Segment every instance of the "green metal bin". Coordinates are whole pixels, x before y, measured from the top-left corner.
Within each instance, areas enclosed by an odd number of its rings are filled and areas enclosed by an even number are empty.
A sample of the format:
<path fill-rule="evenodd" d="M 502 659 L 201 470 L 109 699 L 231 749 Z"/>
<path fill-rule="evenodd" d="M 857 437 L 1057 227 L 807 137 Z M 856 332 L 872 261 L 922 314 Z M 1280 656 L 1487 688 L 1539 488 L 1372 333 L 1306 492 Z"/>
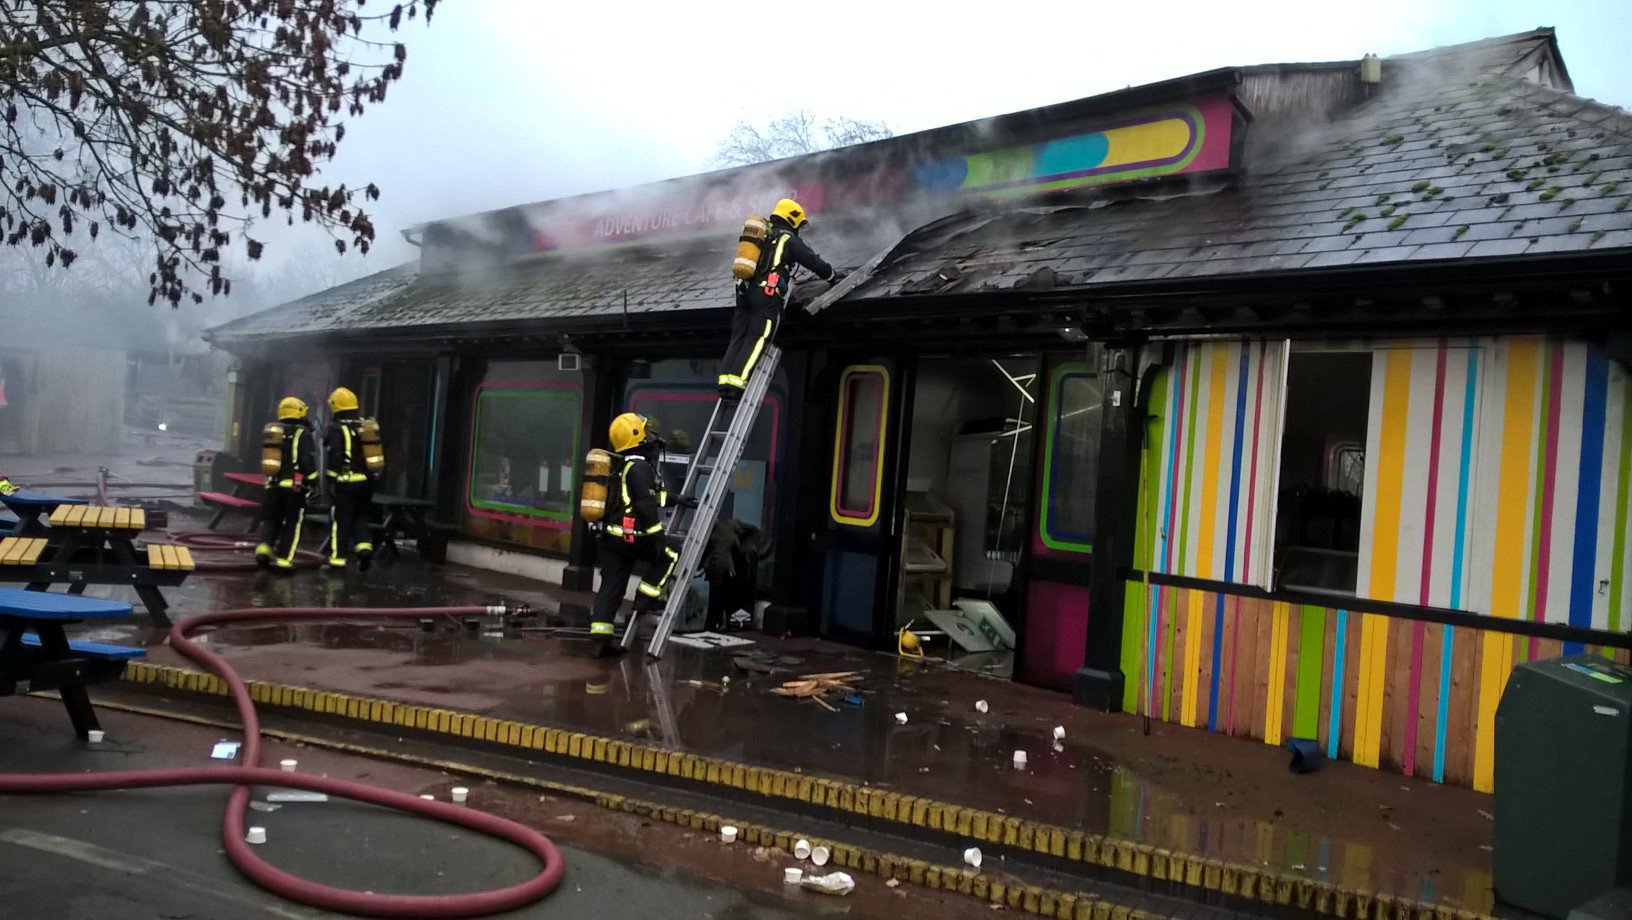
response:
<path fill-rule="evenodd" d="M 1499 901 L 1556 918 L 1620 885 L 1632 884 L 1632 669 L 1593 655 L 1521 663 L 1511 674 L 1498 707 L 1495 726 L 1494 887 Z"/>

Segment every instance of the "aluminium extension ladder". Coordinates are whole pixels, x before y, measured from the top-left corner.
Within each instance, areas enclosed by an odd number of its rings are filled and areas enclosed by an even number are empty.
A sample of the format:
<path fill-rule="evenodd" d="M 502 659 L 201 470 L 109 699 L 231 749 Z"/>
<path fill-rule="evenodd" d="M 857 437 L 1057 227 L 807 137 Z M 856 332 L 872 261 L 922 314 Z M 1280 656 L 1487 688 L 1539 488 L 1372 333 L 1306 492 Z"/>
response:
<path fill-rule="evenodd" d="M 679 497 L 697 499 L 696 509 L 676 507 L 666 535 L 683 537 L 683 544 L 668 583 L 668 596 L 647 650 L 650 657 L 660 658 L 682 612 L 720 510 L 727 495 L 735 469 L 779 363 L 781 352 L 775 345 L 767 344 L 749 379 L 745 391 L 735 405 L 717 399 L 704 435 L 696 446 Z M 641 617 L 631 614 L 621 643 L 626 649 L 633 645 Z M 706 482 L 697 493 L 704 476 Z M 720 470 L 721 475 L 708 475 Z"/>

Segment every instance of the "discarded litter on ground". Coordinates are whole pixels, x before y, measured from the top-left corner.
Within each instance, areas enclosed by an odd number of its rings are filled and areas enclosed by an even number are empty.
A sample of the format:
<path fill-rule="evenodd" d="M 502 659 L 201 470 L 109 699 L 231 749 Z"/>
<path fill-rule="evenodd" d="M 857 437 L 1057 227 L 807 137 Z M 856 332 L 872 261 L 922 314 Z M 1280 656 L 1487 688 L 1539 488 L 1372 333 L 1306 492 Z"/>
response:
<path fill-rule="evenodd" d="M 835 872 L 824 876 L 805 875 L 800 883 L 802 887 L 827 894 L 840 895 L 847 895 L 854 890 L 855 884 L 853 878 L 846 872 Z"/>
<path fill-rule="evenodd" d="M 770 691 L 776 695 L 799 699 L 811 699 L 829 711 L 837 711 L 837 708 L 827 701 L 827 696 L 831 693 L 837 692 L 848 698 L 856 688 L 855 683 L 861 679 L 861 673 L 854 671 L 802 675 L 799 679 L 786 682 Z"/>

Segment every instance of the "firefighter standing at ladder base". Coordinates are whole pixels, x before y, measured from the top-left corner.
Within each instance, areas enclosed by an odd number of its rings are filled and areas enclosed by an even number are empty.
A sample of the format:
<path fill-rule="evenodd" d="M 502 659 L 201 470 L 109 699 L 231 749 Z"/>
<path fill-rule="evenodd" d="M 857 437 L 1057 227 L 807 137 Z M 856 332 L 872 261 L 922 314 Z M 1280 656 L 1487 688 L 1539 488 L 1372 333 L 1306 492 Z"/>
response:
<path fill-rule="evenodd" d="M 349 388 L 339 387 L 329 396 L 330 420 L 325 432 L 326 475 L 330 490 L 331 528 L 328 566 L 343 569 L 354 554 L 363 570 L 367 569 L 374 550 L 369 531 L 370 512 L 375 483 L 383 472 L 384 461 L 377 421 L 360 416 L 357 396 Z"/>
<path fill-rule="evenodd" d="M 657 464 L 662 445 L 653 420 L 630 412 L 613 419 L 609 432 L 613 455 L 613 476 L 609 486 L 599 548 L 601 577 L 591 619 L 591 636 L 598 658 L 623 651 L 614 633 L 614 620 L 636 566 L 643 570 L 634 605 L 636 616 L 657 607 L 680 554 L 664 532 L 662 508 L 673 503 L 660 477 Z"/>
<path fill-rule="evenodd" d="M 262 472 L 267 476 L 262 509 L 261 541 L 255 550 L 256 564 L 282 571 L 294 570 L 293 559 L 298 547 L 305 514 L 307 482 L 316 472 L 314 436 L 307 419 L 308 407 L 301 399 L 292 396 L 282 399 L 278 406 L 278 421 L 267 425 L 263 428 Z"/>
<path fill-rule="evenodd" d="M 718 389 L 721 400 L 736 401 L 741 397 L 754 367 L 773 336 L 790 289 L 791 276 L 796 266 L 802 266 L 830 284 L 836 284 L 845 277 L 817 254 L 798 234 L 809 223 L 804 208 L 792 199 L 783 198 L 777 202 L 767 222 L 764 239 L 751 277 L 736 280 L 736 300 L 731 322 L 731 339 L 718 375 Z"/>

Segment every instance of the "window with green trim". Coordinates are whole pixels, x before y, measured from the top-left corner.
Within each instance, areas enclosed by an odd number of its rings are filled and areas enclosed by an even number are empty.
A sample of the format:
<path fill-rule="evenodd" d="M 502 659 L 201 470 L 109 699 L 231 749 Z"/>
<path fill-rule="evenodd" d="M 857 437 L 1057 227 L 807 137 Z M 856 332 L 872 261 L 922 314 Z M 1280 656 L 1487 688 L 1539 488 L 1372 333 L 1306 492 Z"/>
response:
<path fill-rule="evenodd" d="M 1055 372 L 1050 391 L 1050 409 L 1047 450 L 1045 461 L 1045 494 L 1040 536 L 1050 549 L 1089 553 L 1092 547 L 1100 442 L 1103 393 L 1100 378 L 1082 365 L 1068 365 Z"/>
<path fill-rule="evenodd" d="M 561 382 L 504 382 L 481 385 L 476 395 L 467 490 L 469 513 L 481 517 L 567 523 L 573 516 L 577 465 L 582 452 L 578 437 L 582 404 L 581 391 L 574 385 Z"/>

